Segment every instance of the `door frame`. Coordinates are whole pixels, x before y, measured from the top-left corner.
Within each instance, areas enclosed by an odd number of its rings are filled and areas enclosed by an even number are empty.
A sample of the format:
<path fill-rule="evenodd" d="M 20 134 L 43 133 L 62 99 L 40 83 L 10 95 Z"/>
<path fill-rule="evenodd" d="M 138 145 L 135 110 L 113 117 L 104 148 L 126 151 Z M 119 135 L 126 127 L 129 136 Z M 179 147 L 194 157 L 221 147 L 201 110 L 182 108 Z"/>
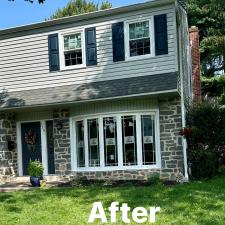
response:
<path fill-rule="evenodd" d="M 21 128 L 21 124 L 28 123 L 36 122 L 40 122 L 41 136 L 41 140 L 42 158 L 42 164 L 44 168 L 44 175 L 48 175 L 48 155 L 47 142 L 46 125 L 46 121 L 53 120 L 51 119 L 47 119 L 43 120 L 39 120 L 23 121 L 19 121 L 16 123 L 17 133 L 17 140 L 18 162 L 18 172 L 19 176 L 24 176 L 23 171 L 22 146 L 22 139 Z"/>

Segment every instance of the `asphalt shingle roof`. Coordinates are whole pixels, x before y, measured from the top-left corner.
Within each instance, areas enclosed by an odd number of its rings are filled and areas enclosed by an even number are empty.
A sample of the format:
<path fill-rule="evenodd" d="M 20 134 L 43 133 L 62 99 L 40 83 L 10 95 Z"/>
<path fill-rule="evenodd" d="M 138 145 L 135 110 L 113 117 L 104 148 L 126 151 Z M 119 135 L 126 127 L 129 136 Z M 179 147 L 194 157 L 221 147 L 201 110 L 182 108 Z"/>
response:
<path fill-rule="evenodd" d="M 33 90 L 29 90 L 5 93 L 1 103 L 0 104 L 0 108 L 7 108 L 22 107 L 44 105 L 50 105 L 66 103 L 71 103 L 79 101 L 94 100 L 108 98 L 120 97 L 132 95 L 139 95 L 141 94 L 157 92 L 173 90 L 177 89 L 177 73 L 168 73 L 164 74 L 159 74 L 155 75 L 130 78 L 119 79 L 106 81 L 87 83 L 79 85 L 71 85 L 55 87 L 46 88 Z"/>

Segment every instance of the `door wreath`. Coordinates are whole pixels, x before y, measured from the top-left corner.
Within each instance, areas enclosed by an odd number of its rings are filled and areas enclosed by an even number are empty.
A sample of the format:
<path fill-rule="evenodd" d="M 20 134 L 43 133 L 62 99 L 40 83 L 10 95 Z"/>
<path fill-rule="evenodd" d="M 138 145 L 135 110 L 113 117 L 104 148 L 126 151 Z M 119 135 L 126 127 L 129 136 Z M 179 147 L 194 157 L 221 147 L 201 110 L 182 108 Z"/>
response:
<path fill-rule="evenodd" d="M 27 132 L 25 132 L 25 141 L 27 145 L 28 149 L 28 150 L 33 151 L 35 150 L 36 144 L 36 135 L 33 129 L 31 129 Z"/>

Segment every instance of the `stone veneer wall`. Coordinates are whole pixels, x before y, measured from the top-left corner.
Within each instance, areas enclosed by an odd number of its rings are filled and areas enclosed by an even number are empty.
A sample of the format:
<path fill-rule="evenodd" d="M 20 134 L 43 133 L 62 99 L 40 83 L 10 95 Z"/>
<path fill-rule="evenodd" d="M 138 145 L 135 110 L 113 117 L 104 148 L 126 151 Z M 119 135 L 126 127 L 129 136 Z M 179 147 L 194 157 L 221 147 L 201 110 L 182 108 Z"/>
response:
<path fill-rule="evenodd" d="M 160 137 L 162 169 L 128 170 L 124 170 L 100 172 L 71 172 L 71 157 L 69 112 L 66 110 L 58 110 L 53 112 L 53 124 L 55 155 L 55 161 L 56 175 L 68 175 L 72 178 L 77 177 L 85 177 L 88 179 L 106 179 L 129 180 L 144 180 L 158 173 L 162 179 L 171 180 L 175 180 L 179 171 L 183 172 L 183 158 L 182 139 L 178 134 L 182 127 L 180 98 L 173 98 L 171 99 L 159 99 L 160 129 Z M 16 125 L 15 118 L 13 114 L 0 113 L 0 175 L 11 175 L 17 172 L 17 154 L 16 150 L 8 151 L 7 148 L 7 140 L 16 141 Z M 62 129 L 58 130 L 56 125 L 60 122 L 62 125 Z"/>
<path fill-rule="evenodd" d="M 16 146 L 15 144 L 15 149 L 9 151 L 8 148 L 8 141 L 12 141 L 16 143 L 16 126 L 15 115 L 12 113 L 7 113 L 1 112 L 0 115 L 0 177 L 5 176 L 5 177 L 9 176 L 13 176 L 17 174 L 18 172 L 17 153 Z"/>
<path fill-rule="evenodd" d="M 183 173 L 184 168 L 183 153 L 182 138 L 179 134 L 179 132 L 182 128 L 181 104 L 180 98 L 174 98 L 170 99 L 160 99 L 159 102 L 160 124 L 160 138 L 162 167 L 161 172 L 161 178 L 169 180 L 175 180 L 179 172 Z"/>
<path fill-rule="evenodd" d="M 71 169 L 71 158 L 70 137 L 70 129 L 69 112 L 66 110 L 58 110 L 53 112 L 53 127 L 54 141 L 55 161 L 55 171 L 56 175 L 67 175 L 70 173 Z M 59 123 L 63 124 L 62 125 L 62 129 L 60 130 L 57 129 L 57 124 Z"/>
<path fill-rule="evenodd" d="M 80 178 L 82 177 L 88 179 L 105 179 L 128 180 L 145 180 L 152 176 L 156 175 L 160 175 L 160 178 L 166 180 L 176 180 L 177 175 L 181 172 L 183 173 L 183 156 L 182 137 L 179 136 L 179 132 L 182 127 L 181 106 L 180 97 L 168 99 L 167 98 L 159 99 L 160 128 L 160 137 L 161 153 L 161 157 L 162 169 L 154 169 L 132 170 L 119 170 L 115 171 L 95 172 L 73 172 L 72 178 Z"/>
<path fill-rule="evenodd" d="M 155 175 L 159 175 L 160 174 L 160 170 L 155 169 L 151 169 L 137 170 L 131 169 L 133 170 L 121 170 L 109 171 L 85 172 L 78 172 L 77 174 L 75 171 L 71 177 L 72 178 L 81 178 L 93 180 L 146 180 L 150 177 Z"/>

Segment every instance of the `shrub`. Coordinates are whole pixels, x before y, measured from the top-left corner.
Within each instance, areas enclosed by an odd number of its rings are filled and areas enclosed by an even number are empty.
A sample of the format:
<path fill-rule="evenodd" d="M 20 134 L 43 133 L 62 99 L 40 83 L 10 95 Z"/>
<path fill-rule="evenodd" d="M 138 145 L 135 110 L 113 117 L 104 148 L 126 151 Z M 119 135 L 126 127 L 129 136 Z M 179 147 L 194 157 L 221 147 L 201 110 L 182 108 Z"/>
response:
<path fill-rule="evenodd" d="M 33 177 L 41 177 L 43 176 L 44 168 L 41 162 L 37 160 L 33 161 L 30 161 L 28 167 L 28 174 Z"/>
<path fill-rule="evenodd" d="M 195 106 L 188 112 L 187 119 L 188 128 L 183 129 L 180 134 L 186 137 L 188 145 L 188 158 L 191 163 L 191 168 L 193 178 L 208 178 L 214 176 L 218 170 L 218 167 L 225 163 L 225 140 L 224 136 L 225 132 L 225 109 L 220 107 L 216 104 L 212 104 L 207 102 L 202 103 L 202 104 Z"/>
<path fill-rule="evenodd" d="M 191 151 L 189 153 L 189 159 L 191 163 L 191 177 L 195 179 L 206 178 L 210 178 L 216 175 L 218 170 L 218 155 L 214 153 L 215 152 L 210 149 L 207 149 L 207 150 L 200 148 L 196 149 L 191 149 Z"/>
<path fill-rule="evenodd" d="M 225 131 L 225 110 L 224 108 L 220 108 L 217 104 L 212 104 L 205 102 L 207 103 L 202 103 L 201 105 L 195 106 L 190 110 L 187 117 L 187 121 L 188 127 L 190 127 L 192 131 L 190 136 L 188 137 L 188 141 L 192 146 L 195 145 L 205 146 L 205 147 L 210 149 L 213 151 L 222 153 L 224 151 L 225 143 L 224 133 Z"/>
<path fill-rule="evenodd" d="M 220 106 L 221 105 L 225 105 L 225 93 L 224 93 L 220 96 L 219 101 Z"/>
<path fill-rule="evenodd" d="M 149 177 L 147 181 L 148 184 L 151 185 L 157 185 L 162 184 L 162 182 L 159 175 L 157 174 L 154 175 Z"/>

